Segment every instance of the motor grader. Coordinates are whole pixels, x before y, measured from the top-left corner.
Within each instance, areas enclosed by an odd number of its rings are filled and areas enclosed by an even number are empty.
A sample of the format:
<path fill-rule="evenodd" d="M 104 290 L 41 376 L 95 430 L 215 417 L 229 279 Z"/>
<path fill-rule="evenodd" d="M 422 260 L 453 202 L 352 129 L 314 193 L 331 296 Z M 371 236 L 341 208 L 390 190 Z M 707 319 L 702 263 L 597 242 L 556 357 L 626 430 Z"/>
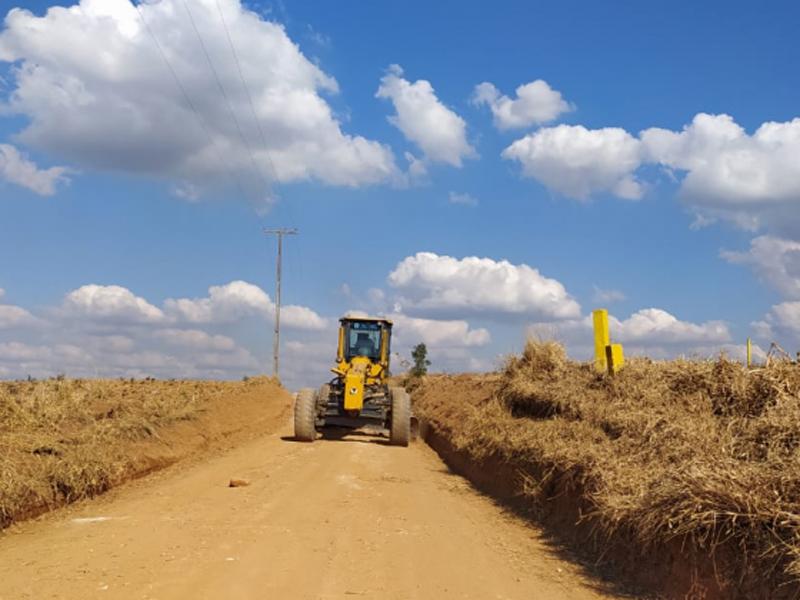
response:
<path fill-rule="evenodd" d="M 327 425 L 334 425 L 355 428 L 370 424 L 378 424 L 389 430 L 390 444 L 407 447 L 411 433 L 411 409 L 409 396 L 403 387 L 388 385 L 392 322 L 383 318 L 353 317 L 340 318 L 336 364 L 332 371 L 336 376 L 328 383 L 324 384 L 316 391 L 310 388 L 301 389 L 297 395 L 294 410 L 295 439 L 302 441 L 313 441 L 319 429 Z"/>

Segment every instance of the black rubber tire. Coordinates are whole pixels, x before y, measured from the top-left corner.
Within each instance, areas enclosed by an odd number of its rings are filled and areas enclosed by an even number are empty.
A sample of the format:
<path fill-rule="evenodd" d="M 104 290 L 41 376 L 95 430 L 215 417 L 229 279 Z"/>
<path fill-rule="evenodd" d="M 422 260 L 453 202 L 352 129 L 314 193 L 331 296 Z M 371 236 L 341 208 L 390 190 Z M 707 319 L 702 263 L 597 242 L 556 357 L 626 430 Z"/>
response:
<path fill-rule="evenodd" d="M 391 387 L 390 394 L 392 410 L 391 416 L 390 439 L 391 445 L 407 447 L 409 443 L 410 437 L 411 404 L 409 394 L 401 387 Z"/>
<path fill-rule="evenodd" d="M 294 408 L 294 420 L 295 440 L 300 441 L 311 442 L 315 440 L 316 436 L 316 399 L 314 390 L 307 388 L 303 388 L 298 392 Z"/>

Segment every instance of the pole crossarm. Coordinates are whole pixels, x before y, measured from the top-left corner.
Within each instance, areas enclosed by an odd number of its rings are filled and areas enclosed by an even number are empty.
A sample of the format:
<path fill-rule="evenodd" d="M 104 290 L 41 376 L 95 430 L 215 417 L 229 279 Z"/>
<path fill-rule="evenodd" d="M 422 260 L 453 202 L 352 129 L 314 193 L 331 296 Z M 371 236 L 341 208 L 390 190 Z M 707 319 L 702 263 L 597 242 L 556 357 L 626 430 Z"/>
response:
<path fill-rule="evenodd" d="M 278 228 L 280 227 L 272 228 L 267 228 L 262 229 L 265 234 L 288 235 L 295 235 L 299 234 L 299 230 L 296 228 Z"/>

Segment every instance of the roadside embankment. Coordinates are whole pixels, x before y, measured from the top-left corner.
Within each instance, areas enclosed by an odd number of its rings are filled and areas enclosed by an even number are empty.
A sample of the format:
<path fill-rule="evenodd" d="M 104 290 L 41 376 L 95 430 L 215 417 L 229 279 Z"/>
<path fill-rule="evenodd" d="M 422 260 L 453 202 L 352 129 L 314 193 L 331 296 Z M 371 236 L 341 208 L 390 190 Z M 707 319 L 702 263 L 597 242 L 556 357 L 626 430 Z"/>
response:
<path fill-rule="evenodd" d="M 22 519 L 32 517 L 62 505 L 101 493 L 115 486 L 199 453 L 229 446 L 277 429 L 287 418 L 292 398 L 274 379 L 262 377 L 241 382 L 57 379 L 0 383 L 0 528 Z"/>
<path fill-rule="evenodd" d="M 674 598 L 797 598 L 800 572 L 800 367 L 788 362 L 750 371 L 728 360 L 656 362 L 635 358 L 614 378 L 596 374 L 590 365 L 569 361 L 559 344 L 530 342 L 521 356 L 511 358 L 501 373 L 485 375 L 429 376 L 414 392 L 415 411 L 425 422 L 425 437 L 453 469 L 469 477 L 478 487 L 520 510 L 545 527 L 556 546 L 578 554 L 596 572 L 650 592 Z"/>

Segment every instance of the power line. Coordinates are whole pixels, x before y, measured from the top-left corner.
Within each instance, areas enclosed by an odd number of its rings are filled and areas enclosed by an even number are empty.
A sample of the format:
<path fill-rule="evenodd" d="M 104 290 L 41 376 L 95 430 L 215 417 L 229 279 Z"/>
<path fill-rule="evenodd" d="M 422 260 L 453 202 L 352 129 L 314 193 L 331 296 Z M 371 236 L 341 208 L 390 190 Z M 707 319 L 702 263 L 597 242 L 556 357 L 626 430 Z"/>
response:
<path fill-rule="evenodd" d="M 217 156 L 219 164 L 223 164 L 222 157 L 214 142 L 213 137 L 207 124 L 188 94 L 186 89 L 169 60 L 155 33 L 145 19 L 139 4 L 134 3 L 134 7 L 136 8 L 139 18 L 153 41 L 162 59 L 172 76 L 187 105 L 189 106 L 207 137 L 210 146 Z M 244 197 L 248 195 L 239 179 L 229 174 Z"/>
<path fill-rule="evenodd" d="M 288 235 L 296 235 L 300 232 L 295 228 L 264 228 L 264 233 L 268 235 L 276 235 L 277 239 L 276 289 L 274 328 L 273 355 L 273 375 L 277 378 L 279 375 L 280 324 L 281 296 L 282 260 L 282 248 L 283 236 Z"/>
<path fill-rule="evenodd" d="M 269 188 L 267 181 L 259 169 L 256 162 L 252 149 L 247 141 L 240 123 L 236 115 L 229 97 L 225 90 L 218 73 L 211 59 L 208 51 L 186 0 L 182 0 L 203 52 L 208 63 L 218 87 L 225 101 L 230 114 L 235 124 L 241 139 L 249 155 L 254 170 L 257 177 L 260 177 L 265 188 Z"/>
<path fill-rule="evenodd" d="M 215 0 L 216 5 L 236 64 L 239 75 L 246 93 L 254 120 L 257 126 L 268 161 L 272 173 L 273 181 L 277 181 L 277 173 L 269 152 L 266 137 L 260 120 L 257 114 L 250 89 L 244 77 L 242 67 L 225 18 L 219 0 Z"/>

